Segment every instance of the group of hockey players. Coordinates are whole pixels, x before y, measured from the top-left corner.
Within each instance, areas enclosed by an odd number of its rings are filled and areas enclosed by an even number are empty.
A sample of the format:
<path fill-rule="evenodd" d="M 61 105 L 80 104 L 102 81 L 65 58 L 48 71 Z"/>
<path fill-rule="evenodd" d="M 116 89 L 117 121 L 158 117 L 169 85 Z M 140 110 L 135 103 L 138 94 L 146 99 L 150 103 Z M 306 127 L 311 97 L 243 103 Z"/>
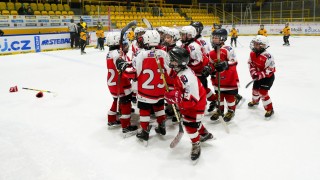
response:
<path fill-rule="evenodd" d="M 108 72 L 107 83 L 113 98 L 113 102 L 108 114 L 108 127 L 114 127 L 121 126 L 124 136 L 136 135 L 139 140 L 145 142 L 149 141 L 150 125 L 150 115 L 155 116 L 157 124 L 154 131 L 161 136 L 166 135 L 166 120 L 170 118 L 174 121 L 181 121 L 192 143 L 191 158 L 194 162 L 200 157 L 201 149 L 200 143 L 214 138 L 201 122 L 207 109 L 211 113 L 211 121 L 218 121 L 220 115 L 226 123 L 234 118 L 237 105 L 242 97 L 238 93 L 239 78 L 237 71 L 238 62 L 233 47 L 225 44 L 229 33 L 219 25 L 212 33 L 210 39 L 212 48 L 201 36 L 203 26 L 201 22 L 193 22 L 188 26 L 184 26 L 180 31 L 174 28 L 160 27 L 155 30 L 145 29 L 137 26 L 134 30 L 134 40 L 131 45 L 133 55 L 130 59 L 128 55 L 129 44 L 127 40 L 122 41 L 120 32 L 108 32 L 106 39 L 109 50 L 106 61 Z M 249 107 L 257 106 L 261 99 L 266 112 L 264 117 L 270 117 L 274 114 L 272 103 L 268 93 L 274 81 L 275 64 L 272 55 L 266 51 L 269 46 L 266 36 L 259 35 L 252 40 L 250 47 L 252 51 L 248 62 L 249 66 L 249 71 L 253 80 L 252 101 L 248 103 Z M 132 102 L 137 102 L 141 130 L 135 125 L 131 124 Z M 215 90 L 213 92 L 208 86 L 208 76 Z M 176 117 L 173 108 L 178 110 L 178 117 Z"/>

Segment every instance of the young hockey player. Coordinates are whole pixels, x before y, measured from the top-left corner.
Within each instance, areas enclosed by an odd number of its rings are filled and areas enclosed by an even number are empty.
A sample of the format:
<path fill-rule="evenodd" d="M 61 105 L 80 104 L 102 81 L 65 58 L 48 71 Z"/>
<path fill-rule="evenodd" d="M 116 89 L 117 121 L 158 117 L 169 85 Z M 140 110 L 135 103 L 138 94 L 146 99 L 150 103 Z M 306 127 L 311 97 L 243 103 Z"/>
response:
<path fill-rule="evenodd" d="M 260 30 L 259 28 L 257 35 L 258 33 L 258 35 L 267 36 L 267 31 L 268 30 L 264 29 L 264 25 L 262 23 L 260 26 Z"/>
<path fill-rule="evenodd" d="M 161 78 L 158 67 L 156 59 L 156 55 L 160 62 L 160 64 L 164 69 L 164 59 L 169 59 L 169 58 L 166 52 L 162 50 L 155 50 L 155 48 L 160 42 L 160 37 L 159 33 L 155 30 L 146 30 L 144 34 L 139 38 L 137 42 L 141 48 L 137 56 L 133 58 L 132 64 L 136 70 L 136 74 L 138 91 L 137 97 L 140 116 L 140 125 L 142 129 L 137 135 L 137 138 L 143 141 L 148 141 L 149 137 L 150 126 L 149 126 L 151 110 L 153 109 L 157 120 L 158 125 L 155 129 L 156 133 L 162 135 L 166 134 L 165 122 L 164 101 L 164 94 L 165 90 L 163 82 Z M 127 64 L 124 60 L 122 63 Z"/>
<path fill-rule="evenodd" d="M 81 55 L 86 54 L 85 50 L 84 52 L 86 45 L 87 37 L 87 33 L 85 28 L 82 28 L 80 34 L 80 43 Z"/>
<path fill-rule="evenodd" d="M 258 35 L 251 41 L 250 47 L 252 51 L 248 62 L 249 66 L 250 73 L 253 80 L 255 80 L 253 84 L 252 95 L 252 101 L 248 103 L 249 108 L 259 104 L 259 100 L 261 99 L 265 110 L 266 110 L 265 117 L 267 118 L 271 117 L 274 113 L 272 102 L 269 96 L 268 92 L 272 86 L 275 78 L 274 71 L 275 73 L 275 64 L 273 56 L 265 50 L 269 47 L 268 39 L 264 36 Z"/>
<path fill-rule="evenodd" d="M 205 66 L 208 65 L 209 60 L 206 54 L 203 53 L 202 50 L 201 46 L 197 43 L 195 38 L 197 34 L 197 33 L 196 29 L 192 26 L 185 26 L 180 30 L 181 36 L 181 40 L 183 44 L 182 47 L 183 47 L 189 51 L 190 55 L 190 60 L 188 66 L 194 71 L 196 75 L 200 80 L 206 90 L 207 94 L 207 99 L 215 104 L 216 97 L 213 93 L 208 86 L 207 77 L 202 74 L 203 71 Z"/>
<path fill-rule="evenodd" d="M 134 35 L 135 40 L 132 43 L 132 50 L 133 56 L 136 56 L 138 52 L 141 47 L 138 46 L 138 42 L 137 44 L 139 38 L 141 38 L 141 36 L 145 33 L 145 29 L 141 27 L 136 27 L 134 31 L 135 37 Z"/>
<path fill-rule="evenodd" d="M 207 57 L 210 51 L 210 48 L 208 43 L 203 39 L 201 34 L 203 29 L 204 29 L 204 27 L 202 23 L 197 21 L 196 22 L 192 22 L 190 25 L 194 27 L 196 30 L 197 34 L 195 38 L 195 41 L 201 46 L 203 54 L 204 53 Z"/>
<path fill-rule="evenodd" d="M 238 93 L 238 86 L 239 80 L 236 68 L 237 62 L 236 56 L 234 51 L 232 47 L 226 45 L 223 43 L 227 40 L 228 32 L 224 29 L 218 29 L 213 32 L 211 38 L 211 42 L 214 49 L 210 52 L 209 57 L 210 55 L 210 60 L 209 67 L 204 70 L 210 70 L 209 74 L 214 73 L 215 77 L 212 81 L 212 83 L 215 89 L 216 93 L 218 93 L 218 81 L 220 80 L 220 102 L 220 106 L 217 111 L 214 112 L 211 118 L 214 121 L 218 120 L 220 114 L 224 117 L 224 121 L 228 122 L 234 117 L 236 108 L 236 99 L 235 97 Z M 227 103 L 227 109 L 228 109 L 227 113 L 223 115 L 224 111 L 224 99 Z M 220 52 L 220 59 L 218 59 L 218 49 Z M 218 80 L 218 73 L 220 73 L 220 78 Z"/>
<path fill-rule="evenodd" d="M 180 35 L 179 30 L 174 28 L 170 28 L 165 31 L 165 36 L 163 45 L 166 52 L 168 52 L 176 46 L 177 46 L 176 44 L 180 39 Z M 166 81 L 169 88 L 169 90 L 173 90 L 174 84 L 174 76 L 176 75 L 174 71 L 170 71 L 168 74 L 164 74 L 166 75 Z M 167 104 L 165 108 L 165 112 L 167 116 L 168 117 L 172 117 L 172 122 L 176 122 L 177 120 L 174 114 L 174 112 L 172 106 L 173 105 Z"/>
<path fill-rule="evenodd" d="M 233 48 L 233 41 L 236 48 L 237 47 L 237 43 L 238 33 L 236 29 L 235 30 L 235 25 L 232 25 L 232 28 L 230 32 L 231 40 L 231 45 Z"/>
<path fill-rule="evenodd" d="M 201 152 L 200 143 L 213 138 L 213 135 L 207 131 L 207 130 L 201 122 L 204 115 L 206 104 L 206 91 L 203 86 L 199 79 L 195 76 L 194 72 L 188 67 L 190 57 L 189 53 L 186 49 L 179 47 L 174 47 L 170 52 L 169 50 L 170 61 L 168 66 L 174 70 L 177 74 L 174 80 L 174 90 L 165 93 L 165 98 L 168 103 L 177 105 L 179 107 L 181 115 L 182 115 L 183 123 L 192 143 L 191 160 L 196 161 L 200 156 Z"/>
<path fill-rule="evenodd" d="M 98 43 L 100 50 L 104 50 L 104 42 L 105 38 L 103 28 L 102 30 L 102 25 L 98 25 L 98 27 L 96 33 Z"/>
<path fill-rule="evenodd" d="M 130 124 L 131 114 L 131 93 L 132 93 L 130 80 L 123 75 L 125 70 L 126 69 L 116 63 L 119 61 L 124 61 L 120 55 L 120 32 L 109 32 L 107 36 L 107 44 L 109 47 L 109 51 L 107 55 L 107 59 L 106 62 L 108 71 L 107 82 L 109 90 L 114 99 L 111 107 L 108 113 L 108 127 L 115 127 L 121 125 L 124 136 L 133 135 L 137 130 L 137 126 L 133 126 Z M 119 120 L 117 120 L 117 113 L 121 114 Z"/>
<path fill-rule="evenodd" d="M 286 46 L 290 46 L 289 39 L 291 33 L 290 30 L 289 23 L 286 23 L 285 26 L 285 28 L 279 33 L 283 34 L 283 38 L 284 44 L 282 45 Z"/>

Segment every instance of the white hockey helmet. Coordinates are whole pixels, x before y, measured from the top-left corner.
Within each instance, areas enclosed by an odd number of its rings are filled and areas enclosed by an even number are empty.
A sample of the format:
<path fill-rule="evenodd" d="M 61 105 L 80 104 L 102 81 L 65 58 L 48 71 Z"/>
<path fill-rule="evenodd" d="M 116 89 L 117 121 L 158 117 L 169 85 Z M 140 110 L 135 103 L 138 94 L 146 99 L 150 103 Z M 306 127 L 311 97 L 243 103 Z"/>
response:
<path fill-rule="evenodd" d="M 250 46 L 251 50 L 257 53 L 260 53 L 266 50 L 269 46 L 269 42 L 267 37 L 261 35 L 257 35 L 257 36 L 253 38 L 250 44 Z M 260 50 L 258 50 L 255 48 L 255 44 L 259 44 L 260 48 Z"/>
<path fill-rule="evenodd" d="M 195 38 L 195 37 L 197 34 L 196 29 L 192 26 L 184 26 L 180 31 L 181 34 L 186 34 L 191 36 L 191 38 Z"/>
<path fill-rule="evenodd" d="M 166 33 L 169 28 L 164 26 L 160 26 L 162 27 L 158 27 L 156 30 L 160 33 Z"/>
<path fill-rule="evenodd" d="M 142 27 L 136 27 L 134 30 L 135 37 L 138 33 L 142 32 L 145 32 L 145 29 Z"/>
<path fill-rule="evenodd" d="M 144 34 L 142 36 L 143 40 L 143 44 L 149 46 L 149 47 L 152 46 L 158 46 L 160 42 L 160 35 L 157 30 L 146 30 Z"/>
<path fill-rule="evenodd" d="M 120 45 L 120 34 L 122 33 L 118 32 L 110 32 L 107 34 L 106 41 L 108 46 Z"/>
<path fill-rule="evenodd" d="M 168 35 L 172 36 L 173 40 L 176 41 L 180 40 L 180 34 L 178 29 L 174 28 L 170 28 L 167 32 Z"/>

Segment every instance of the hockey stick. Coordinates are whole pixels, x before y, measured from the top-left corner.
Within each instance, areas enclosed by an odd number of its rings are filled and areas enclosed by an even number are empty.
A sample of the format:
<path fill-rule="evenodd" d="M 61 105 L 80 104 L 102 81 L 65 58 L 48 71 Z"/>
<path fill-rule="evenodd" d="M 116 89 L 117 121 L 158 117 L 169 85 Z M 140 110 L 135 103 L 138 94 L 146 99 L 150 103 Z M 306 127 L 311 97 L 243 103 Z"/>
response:
<path fill-rule="evenodd" d="M 153 30 L 153 26 L 152 25 L 146 18 L 142 18 L 143 23 L 147 25 L 148 29 Z"/>
<path fill-rule="evenodd" d="M 247 88 L 255 81 L 257 80 L 255 79 L 252 80 L 244 87 Z"/>
<path fill-rule="evenodd" d="M 177 112 L 175 104 L 172 104 L 172 105 L 174 112 L 176 118 L 179 124 L 179 131 L 175 138 L 173 140 L 170 144 L 170 148 L 174 148 L 180 141 L 184 133 L 183 126 L 182 128 L 182 123 L 180 119 L 180 114 Z M 155 52 L 155 55 L 156 62 L 160 71 L 160 73 L 164 83 L 166 91 L 169 92 L 169 88 L 166 81 L 164 74 L 163 68 L 161 66 L 160 61 L 157 56 Z M 153 49 L 154 53 L 155 51 L 155 49 Z"/>
<path fill-rule="evenodd" d="M 238 40 L 237 39 L 237 43 L 240 44 L 241 47 L 244 47 L 240 41 Z"/>
<path fill-rule="evenodd" d="M 46 90 L 35 89 L 31 88 L 22 87 L 22 89 L 27 90 L 37 91 L 41 92 L 52 93 L 55 98 L 57 95 L 57 93 L 55 92 L 50 91 Z"/>
<path fill-rule="evenodd" d="M 219 121 L 221 122 L 225 129 L 227 133 L 230 133 L 229 129 L 226 123 L 222 117 L 222 114 L 220 108 L 220 80 L 221 80 L 220 76 L 220 72 L 218 72 L 218 105 Z M 217 51 L 217 58 L 219 64 L 220 61 L 220 46 L 218 46 Z"/>
<path fill-rule="evenodd" d="M 123 40 L 125 32 L 133 26 L 136 26 L 137 24 L 136 20 L 129 22 L 121 31 L 120 38 L 120 43 L 119 41 L 120 46 L 121 51 L 122 50 L 123 42 Z M 119 111 L 120 99 L 120 86 L 122 74 L 122 72 L 118 70 L 117 88 L 117 113 L 121 114 L 120 113 Z"/>

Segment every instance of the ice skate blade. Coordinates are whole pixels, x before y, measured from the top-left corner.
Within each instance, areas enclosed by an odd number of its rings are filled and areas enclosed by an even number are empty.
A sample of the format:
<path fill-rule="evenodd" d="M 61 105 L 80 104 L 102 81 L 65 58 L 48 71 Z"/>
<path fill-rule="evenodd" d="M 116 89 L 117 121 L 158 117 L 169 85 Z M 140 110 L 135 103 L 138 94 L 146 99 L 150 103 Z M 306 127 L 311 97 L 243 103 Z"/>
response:
<path fill-rule="evenodd" d="M 123 137 L 124 139 L 135 135 L 137 134 L 137 130 L 133 131 L 127 133 L 123 133 Z"/>
<path fill-rule="evenodd" d="M 192 165 L 196 165 L 199 161 L 200 157 L 194 160 L 191 159 L 191 161 Z"/>
<path fill-rule="evenodd" d="M 120 125 L 111 125 L 113 126 L 108 126 L 108 129 L 113 130 L 111 129 L 116 129 L 120 127 Z"/>

